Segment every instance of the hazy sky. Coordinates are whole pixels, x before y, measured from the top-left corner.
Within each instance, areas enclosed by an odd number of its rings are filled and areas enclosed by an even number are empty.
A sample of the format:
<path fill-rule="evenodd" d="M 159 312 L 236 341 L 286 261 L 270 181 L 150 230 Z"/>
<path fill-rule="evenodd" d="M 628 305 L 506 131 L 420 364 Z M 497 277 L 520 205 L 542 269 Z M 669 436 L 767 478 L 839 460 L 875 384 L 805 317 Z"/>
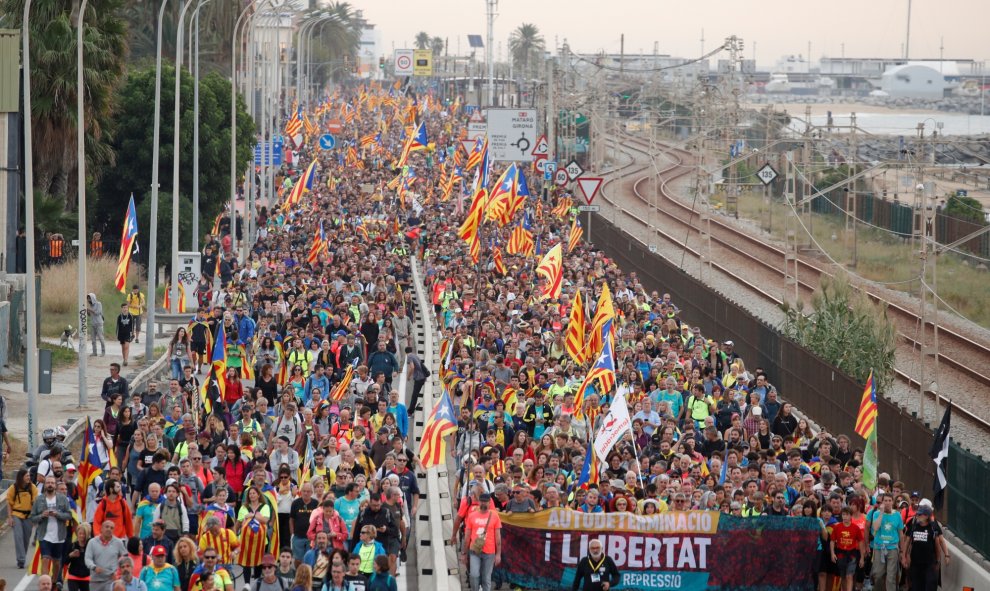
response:
<path fill-rule="evenodd" d="M 770 66 L 783 54 L 806 54 L 810 40 L 813 61 L 825 56 L 841 56 L 843 42 L 846 57 L 899 57 L 905 37 L 908 0 L 684 0 L 677 2 L 665 0 L 500 0 L 495 25 L 495 50 L 502 42 L 502 56 L 507 52 L 507 37 L 520 23 L 534 23 L 544 35 L 548 48 L 567 40 L 575 52 L 620 52 L 620 34 L 625 34 L 626 53 L 652 53 L 655 40 L 659 42 L 659 53 L 692 58 L 700 54 L 703 28 L 706 52 L 734 33 L 745 40 L 745 58 L 753 58 L 754 42 L 758 64 Z M 350 0 L 381 32 L 384 53 L 389 54 L 393 48 L 411 47 L 414 36 L 421 30 L 449 39 L 450 54 L 456 53 L 459 38 L 462 55 L 467 52 L 466 34 L 486 34 L 485 0 Z M 990 60 L 990 45 L 985 28 L 990 19 L 990 0 L 912 0 L 911 58 L 937 58 L 943 41 L 945 57 Z"/>

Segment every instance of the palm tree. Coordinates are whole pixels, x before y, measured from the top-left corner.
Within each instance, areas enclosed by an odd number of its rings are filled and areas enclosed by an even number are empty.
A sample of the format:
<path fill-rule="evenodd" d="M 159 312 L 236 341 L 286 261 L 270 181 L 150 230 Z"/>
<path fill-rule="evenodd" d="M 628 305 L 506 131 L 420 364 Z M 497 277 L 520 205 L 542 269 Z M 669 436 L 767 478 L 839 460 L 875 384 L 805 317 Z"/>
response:
<path fill-rule="evenodd" d="M 332 62 L 348 58 L 352 63 L 356 58 L 359 48 L 363 23 L 359 18 L 351 5 L 347 2 L 333 2 L 325 10 L 337 18 L 328 20 L 317 26 L 317 32 L 319 36 L 315 39 L 313 61 L 318 65 L 314 65 L 316 82 L 321 85 L 331 78 L 339 79 L 343 70 L 327 65 Z"/>
<path fill-rule="evenodd" d="M 430 44 L 430 48 L 433 52 L 434 58 L 438 58 L 442 56 L 445 52 L 446 48 L 446 41 L 442 37 L 436 36 L 431 39 Z"/>
<path fill-rule="evenodd" d="M 75 205 L 77 159 L 76 154 L 76 35 L 75 20 L 71 14 L 76 4 L 73 0 L 35 0 L 32 5 L 31 26 L 32 92 L 33 98 L 31 118 L 34 141 L 35 189 L 52 197 L 68 210 Z M 124 0 L 91 0 L 84 16 L 84 82 L 86 97 L 86 118 L 84 125 L 88 172 L 95 179 L 114 159 L 108 131 L 112 118 L 114 99 L 122 78 L 127 57 L 126 24 L 119 16 Z M 1 25 L 20 28 L 24 0 L 0 0 Z"/>
<path fill-rule="evenodd" d="M 415 47 L 420 50 L 429 49 L 431 45 L 431 38 L 429 34 L 424 31 L 420 31 L 416 36 L 414 42 Z"/>
<path fill-rule="evenodd" d="M 523 23 L 510 34 L 509 45 L 512 60 L 516 67 L 521 69 L 524 74 L 528 74 L 529 66 L 536 61 L 545 49 L 545 42 L 536 25 Z"/>

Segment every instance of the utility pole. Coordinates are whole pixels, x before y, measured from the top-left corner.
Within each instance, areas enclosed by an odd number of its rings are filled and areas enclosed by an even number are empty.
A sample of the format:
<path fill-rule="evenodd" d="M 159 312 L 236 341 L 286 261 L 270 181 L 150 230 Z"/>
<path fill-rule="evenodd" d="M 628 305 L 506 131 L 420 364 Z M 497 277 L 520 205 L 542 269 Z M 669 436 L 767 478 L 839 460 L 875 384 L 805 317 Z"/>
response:
<path fill-rule="evenodd" d="M 763 147 L 763 158 L 768 164 L 770 161 L 770 154 L 769 149 L 771 128 L 773 121 L 774 106 L 770 103 L 767 113 L 768 115 L 765 124 L 765 139 Z M 772 196 L 770 189 L 770 185 L 764 183 L 763 190 L 763 194 L 764 204 L 767 208 L 768 212 L 768 233 L 772 234 L 773 209 Z"/>
<path fill-rule="evenodd" d="M 801 196 L 803 201 L 814 192 L 814 188 L 810 180 L 810 175 L 813 168 L 811 142 L 812 127 L 811 126 L 811 106 L 807 105 L 805 112 L 805 129 L 803 145 L 802 158 L 803 165 L 806 172 L 802 182 L 803 191 Z M 808 218 L 809 222 L 808 231 L 808 244 L 807 249 L 810 251 L 814 249 L 813 218 L 814 220 L 813 200 L 807 200 L 805 206 L 808 211 Z"/>
<path fill-rule="evenodd" d="M 727 211 L 731 208 L 737 220 L 739 216 L 738 203 L 740 188 L 738 184 L 738 166 L 736 161 L 742 154 L 743 142 L 736 139 L 736 133 L 739 127 L 739 98 L 741 81 L 736 76 L 737 68 L 741 69 L 740 61 L 743 48 L 743 40 L 734 35 L 726 39 L 725 46 L 730 52 L 730 70 L 725 77 L 728 84 L 728 90 L 732 97 L 731 112 L 729 119 L 730 127 L 730 158 L 732 162 L 729 173 L 726 197 L 726 207 Z"/>
<path fill-rule="evenodd" d="M 911 22 L 912 0 L 907 0 L 907 15 L 906 36 L 904 46 L 904 59 L 907 60 L 909 59 L 910 46 Z"/>
<path fill-rule="evenodd" d="M 847 168 L 848 181 L 846 206 L 846 228 L 847 236 L 851 230 L 853 241 L 851 267 L 856 268 L 858 263 L 857 196 L 855 189 L 856 182 L 850 178 L 855 176 L 857 170 L 858 154 L 858 147 L 856 121 L 856 115 L 853 111 L 851 115 L 850 130 L 850 145 L 849 164 Z"/>
<path fill-rule="evenodd" d="M 918 225 L 916 229 L 919 239 L 919 257 L 921 265 L 920 304 L 920 336 L 919 393 L 920 397 L 919 414 L 921 421 L 926 422 L 926 392 L 931 391 L 936 394 L 935 410 L 937 414 L 938 402 L 938 376 L 939 372 L 938 341 L 937 261 L 936 236 L 936 196 L 933 186 L 925 183 L 924 174 L 924 122 L 917 125 L 919 130 L 916 175 L 915 205 Z M 932 363 L 932 372 L 929 380 L 928 364 Z M 933 327 L 930 337 L 928 329 L 929 322 Z M 932 276 L 929 284 L 929 268 Z M 932 305 L 930 311 L 928 304 L 930 299 Z"/>
<path fill-rule="evenodd" d="M 786 164 L 784 196 L 790 207 L 785 222 L 785 228 L 786 244 L 784 257 L 785 279 L 785 289 L 783 295 L 785 302 L 788 297 L 788 286 L 793 286 L 793 303 L 796 307 L 799 302 L 798 261 L 797 255 L 798 245 L 796 230 L 798 226 L 798 213 L 795 208 L 796 188 L 797 181 L 795 173 L 793 152 L 789 151 L 786 155 Z"/>
<path fill-rule="evenodd" d="M 490 108 L 494 106 L 494 72 L 495 56 L 493 55 L 494 45 L 494 20 L 497 14 L 498 4 L 498 0 L 486 0 L 487 10 L 487 43 L 486 52 L 488 85 L 487 104 Z"/>
<path fill-rule="evenodd" d="M 624 75 L 624 33 L 620 35 L 620 55 L 619 70 L 620 76 Z"/>

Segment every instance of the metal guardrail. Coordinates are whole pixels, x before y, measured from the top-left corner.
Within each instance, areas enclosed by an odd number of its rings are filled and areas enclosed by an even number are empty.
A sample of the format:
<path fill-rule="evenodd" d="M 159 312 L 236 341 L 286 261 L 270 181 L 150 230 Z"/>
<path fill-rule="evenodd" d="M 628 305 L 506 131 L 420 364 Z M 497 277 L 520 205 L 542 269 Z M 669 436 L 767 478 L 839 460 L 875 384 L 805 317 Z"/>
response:
<path fill-rule="evenodd" d="M 461 585 L 458 559 L 456 549 L 448 543 L 453 534 L 453 510 L 447 466 L 431 468 L 425 472 L 425 485 L 423 495 L 426 503 L 421 503 L 416 523 L 417 559 L 419 574 L 419 588 L 440 591 L 460 591 Z M 420 312 L 418 316 L 418 329 L 422 331 L 423 357 L 433 369 L 437 367 L 438 350 L 434 340 L 435 319 L 432 306 L 428 305 L 418 261 L 415 257 L 410 257 L 417 306 Z M 435 390 L 439 372 L 433 370 L 422 391 L 423 410 L 417 414 L 412 430 L 416 434 L 417 448 L 422 436 L 422 426 L 436 402 Z"/>

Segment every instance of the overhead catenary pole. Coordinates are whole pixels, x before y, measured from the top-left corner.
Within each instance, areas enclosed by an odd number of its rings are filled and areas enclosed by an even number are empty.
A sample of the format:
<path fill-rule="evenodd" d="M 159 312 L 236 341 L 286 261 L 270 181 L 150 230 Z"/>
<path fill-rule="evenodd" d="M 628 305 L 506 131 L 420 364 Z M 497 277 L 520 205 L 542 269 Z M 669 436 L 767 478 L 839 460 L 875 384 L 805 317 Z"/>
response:
<path fill-rule="evenodd" d="M 26 260 L 26 346 L 25 367 L 28 404 L 28 450 L 33 450 L 35 446 L 35 420 L 37 412 L 37 400 L 39 380 L 38 369 L 38 346 L 37 337 L 38 325 L 37 292 L 35 278 L 35 241 L 33 179 L 33 154 L 31 86 L 30 37 L 29 19 L 32 0 L 25 0 L 22 19 L 22 58 L 24 165 Z"/>
<path fill-rule="evenodd" d="M 88 325 L 87 306 L 87 260 L 86 187 L 85 136 L 85 121 L 84 104 L 85 98 L 83 74 L 84 34 L 84 21 L 88 0 L 81 0 L 77 21 L 77 49 L 76 54 L 77 62 L 76 93 L 77 185 L 77 225 L 78 243 L 77 302 L 79 318 L 78 371 L 78 407 L 83 408 L 87 406 L 88 364 L 88 357 L 86 353 Z"/>
<path fill-rule="evenodd" d="M 168 0 L 163 0 L 159 12 L 157 30 L 156 71 L 154 121 L 153 132 L 150 228 L 148 262 L 148 290 L 147 301 L 151 303 L 147 307 L 145 355 L 145 361 L 149 363 L 153 360 L 154 350 L 155 318 L 156 308 L 155 304 L 157 272 L 157 254 L 158 206 L 159 182 L 159 156 L 161 112 L 161 94 L 163 27 L 164 15 Z"/>

